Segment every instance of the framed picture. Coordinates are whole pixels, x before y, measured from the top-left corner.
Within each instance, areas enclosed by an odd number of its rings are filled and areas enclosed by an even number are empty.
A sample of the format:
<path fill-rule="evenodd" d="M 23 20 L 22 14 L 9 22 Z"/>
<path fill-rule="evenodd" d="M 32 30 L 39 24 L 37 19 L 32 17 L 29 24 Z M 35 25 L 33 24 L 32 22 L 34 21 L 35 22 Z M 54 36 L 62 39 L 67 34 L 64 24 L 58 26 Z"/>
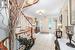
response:
<path fill-rule="evenodd" d="M 75 25 L 75 0 L 69 0 L 70 5 L 69 3 L 70 7 L 70 21 L 71 25 Z"/>

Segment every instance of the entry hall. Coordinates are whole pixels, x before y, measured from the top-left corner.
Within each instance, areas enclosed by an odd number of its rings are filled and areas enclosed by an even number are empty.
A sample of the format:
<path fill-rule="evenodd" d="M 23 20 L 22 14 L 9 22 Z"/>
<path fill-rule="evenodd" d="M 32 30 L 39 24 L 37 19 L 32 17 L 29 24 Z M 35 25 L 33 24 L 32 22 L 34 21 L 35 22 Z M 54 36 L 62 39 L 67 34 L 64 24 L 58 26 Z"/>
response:
<path fill-rule="evenodd" d="M 0 0 L 0 50 L 75 50 L 75 2 L 74 4 L 75 0 Z"/>

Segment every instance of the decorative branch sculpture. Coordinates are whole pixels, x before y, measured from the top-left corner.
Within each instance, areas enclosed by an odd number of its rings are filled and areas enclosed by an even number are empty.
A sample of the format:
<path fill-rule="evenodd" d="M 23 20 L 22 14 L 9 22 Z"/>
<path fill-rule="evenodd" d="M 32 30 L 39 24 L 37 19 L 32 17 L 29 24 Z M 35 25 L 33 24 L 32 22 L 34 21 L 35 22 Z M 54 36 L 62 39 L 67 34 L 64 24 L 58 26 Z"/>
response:
<path fill-rule="evenodd" d="M 14 35 L 15 27 L 17 24 L 17 22 L 18 16 L 22 16 L 21 11 L 22 13 L 23 8 L 25 8 L 33 5 L 37 3 L 39 0 L 33 0 L 33 2 L 31 3 L 27 2 L 32 0 L 9 0 L 9 5 L 10 3 L 9 7 L 10 11 L 9 24 L 10 32 L 9 36 L 10 34 L 10 40 L 11 38 L 10 43 L 11 41 L 10 45 L 10 49 L 8 50 L 15 50 L 13 48 L 14 44 L 13 42 L 14 40 Z M 24 1 L 22 2 L 17 2 L 19 1 Z M 13 45 L 11 45 L 12 43 Z M 11 47 L 12 47 L 12 48 L 11 49 Z"/>

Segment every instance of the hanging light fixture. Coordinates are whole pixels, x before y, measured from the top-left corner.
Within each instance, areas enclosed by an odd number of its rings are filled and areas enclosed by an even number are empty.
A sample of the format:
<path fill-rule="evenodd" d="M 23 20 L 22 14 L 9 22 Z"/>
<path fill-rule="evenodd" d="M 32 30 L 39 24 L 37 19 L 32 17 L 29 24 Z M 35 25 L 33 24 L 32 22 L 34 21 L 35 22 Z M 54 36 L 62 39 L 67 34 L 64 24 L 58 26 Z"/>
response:
<path fill-rule="evenodd" d="M 39 15 L 41 15 L 45 14 L 45 10 L 43 9 L 39 10 L 38 10 L 35 12 Z"/>

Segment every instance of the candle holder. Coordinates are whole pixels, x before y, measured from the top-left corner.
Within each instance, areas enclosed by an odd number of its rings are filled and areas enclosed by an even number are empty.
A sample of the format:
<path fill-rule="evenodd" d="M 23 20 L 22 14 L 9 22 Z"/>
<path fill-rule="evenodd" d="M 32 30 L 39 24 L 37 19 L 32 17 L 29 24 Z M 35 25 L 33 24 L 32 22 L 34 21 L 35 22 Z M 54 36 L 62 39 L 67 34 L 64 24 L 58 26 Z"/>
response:
<path fill-rule="evenodd" d="M 73 27 L 72 26 L 68 26 L 66 27 L 67 31 L 66 29 L 67 32 L 66 32 L 69 39 L 69 40 L 70 41 L 65 44 L 70 47 L 75 48 L 75 46 L 72 42 L 73 31 Z"/>
<path fill-rule="evenodd" d="M 70 42 L 66 43 L 66 45 L 71 47 L 74 48 L 75 48 L 75 47 L 74 43 L 73 45 L 71 41 L 72 41 L 72 38 L 73 34 L 68 34 L 70 33 L 67 34 L 69 38 L 69 41 Z"/>

